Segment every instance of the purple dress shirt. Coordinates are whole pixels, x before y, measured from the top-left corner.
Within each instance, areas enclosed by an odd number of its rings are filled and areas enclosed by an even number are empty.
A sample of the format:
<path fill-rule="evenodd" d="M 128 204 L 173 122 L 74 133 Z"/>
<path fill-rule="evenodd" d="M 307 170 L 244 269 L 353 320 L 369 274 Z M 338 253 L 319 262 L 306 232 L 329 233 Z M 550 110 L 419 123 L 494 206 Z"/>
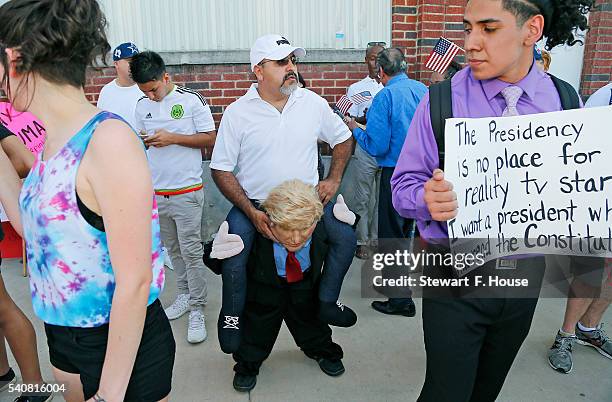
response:
<path fill-rule="evenodd" d="M 444 244 L 448 238 L 447 222 L 433 221 L 424 199 L 424 184 L 432 177 L 433 171 L 439 166 L 438 150 L 431 124 L 430 115 L 429 94 L 425 94 L 415 113 L 391 180 L 393 206 L 402 217 L 416 219 L 420 234 L 427 241 Z M 512 84 L 497 79 L 483 80 L 475 80 L 469 67 L 463 69 L 452 78 L 452 102 L 453 116 L 475 118 L 501 116 L 506 104 L 500 92 L 509 85 L 516 85 L 522 88 L 524 92 L 517 103 L 517 111 L 522 115 L 563 110 L 558 93 L 550 77 L 532 65 L 528 74 L 519 82 Z"/>

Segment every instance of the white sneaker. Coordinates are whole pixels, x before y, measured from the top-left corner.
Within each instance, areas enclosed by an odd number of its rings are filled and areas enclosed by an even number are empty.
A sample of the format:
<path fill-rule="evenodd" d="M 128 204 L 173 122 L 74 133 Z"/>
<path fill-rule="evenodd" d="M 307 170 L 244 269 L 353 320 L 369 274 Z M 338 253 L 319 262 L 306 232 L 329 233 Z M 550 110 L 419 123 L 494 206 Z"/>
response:
<path fill-rule="evenodd" d="M 171 270 L 174 270 L 168 251 L 165 247 L 162 247 L 162 253 L 164 260 L 164 266 L 165 266 Z"/>
<path fill-rule="evenodd" d="M 189 343 L 198 343 L 203 342 L 207 338 L 207 334 L 205 324 L 205 317 L 202 311 L 198 310 L 192 310 L 189 315 L 188 335 L 187 338 Z"/>
<path fill-rule="evenodd" d="M 173 304 L 166 308 L 165 312 L 169 320 L 173 320 L 178 318 L 185 314 L 185 313 L 189 311 L 189 294 L 179 294 Z"/>

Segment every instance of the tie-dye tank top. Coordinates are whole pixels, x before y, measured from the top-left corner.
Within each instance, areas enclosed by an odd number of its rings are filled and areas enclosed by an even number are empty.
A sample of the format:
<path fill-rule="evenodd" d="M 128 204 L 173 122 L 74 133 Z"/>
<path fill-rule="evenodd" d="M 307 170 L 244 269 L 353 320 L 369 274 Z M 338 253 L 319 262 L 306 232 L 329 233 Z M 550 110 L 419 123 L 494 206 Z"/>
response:
<path fill-rule="evenodd" d="M 20 195 L 20 206 L 30 279 L 30 286 L 33 308 L 37 316 L 49 324 L 74 327 L 94 327 L 109 323 L 111 304 L 115 287 L 115 279 L 110 259 L 106 233 L 91 226 L 82 215 L 77 204 L 76 183 L 77 170 L 91 138 L 98 124 L 107 119 L 122 119 L 114 113 L 102 112 L 95 116 L 54 155 L 43 161 L 42 153 L 37 155 L 32 169 L 25 181 Z M 153 278 L 150 289 L 148 304 L 154 302 L 163 288 L 164 275 L 158 211 L 153 194 L 152 222 L 152 251 L 151 266 Z"/>

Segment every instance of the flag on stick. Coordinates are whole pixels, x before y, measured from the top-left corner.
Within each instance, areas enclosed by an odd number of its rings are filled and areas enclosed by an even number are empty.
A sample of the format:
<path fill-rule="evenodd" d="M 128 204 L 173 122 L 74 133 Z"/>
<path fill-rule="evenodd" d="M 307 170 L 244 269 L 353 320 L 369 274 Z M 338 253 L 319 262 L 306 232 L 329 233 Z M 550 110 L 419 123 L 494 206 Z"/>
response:
<path fill-rule="evenodd" d="M 371 92 L 369 91 L 364 91 L 354 95 L 349 99 L 356 105 L 357 105 L 370 101 L 372 98 Z"/>
<path fill-rule="evenodd" d="M 441 37 L 436 44 L 433 49 L 424 67 L 443 74 L 457 53 L 462 49 L 454 43 L 445 38 Z"/>
<path fill-rule="evenodd" d="M 344 95 L 337 101 L 336 106 L 344 116 L 346 114 L 353 104 L 353 102 L 345 95 Z"/>

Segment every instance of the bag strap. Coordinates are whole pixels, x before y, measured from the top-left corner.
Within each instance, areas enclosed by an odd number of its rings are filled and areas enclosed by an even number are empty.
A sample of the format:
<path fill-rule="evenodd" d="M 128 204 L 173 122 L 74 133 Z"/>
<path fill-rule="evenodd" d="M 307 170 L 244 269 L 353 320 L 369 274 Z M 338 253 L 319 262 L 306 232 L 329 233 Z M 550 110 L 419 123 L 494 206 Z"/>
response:
<path fill-rule="evenodd" d="M 552 80 L 556 88 L 560 98 L 562 106 L 564 110 L 576 109 L 580 109 L 580 100 L 577 93 L 571 85 L 567 82 L 551 74 L 548 74 Z"/>
<path fill-rule="evenodd" d="M 453 117 L 452 106 L 451 80 L 448 79 L 441 82 L 434 84 L 429 87 L 430 113 L 430 119 L 438 150 L 439 166 L 442 170 L 444 166 L 445 148 L 445 143 L 444 138 L 446 119 Z"/>

